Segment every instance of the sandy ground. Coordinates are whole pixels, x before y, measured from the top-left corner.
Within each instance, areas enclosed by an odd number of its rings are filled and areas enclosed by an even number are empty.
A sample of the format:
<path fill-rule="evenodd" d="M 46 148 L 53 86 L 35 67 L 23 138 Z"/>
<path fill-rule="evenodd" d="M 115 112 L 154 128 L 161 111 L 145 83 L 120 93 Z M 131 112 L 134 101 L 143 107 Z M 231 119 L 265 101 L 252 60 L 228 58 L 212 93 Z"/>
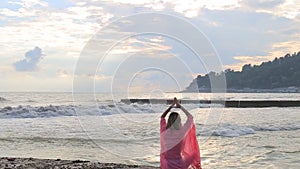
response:
<path fill-rule="evenodd" d="M 0 159 L 0 168 L 3 169 L 132 169 L 130 168 L 139 169 L 158 169 L 158 168 L 146 166 L 130 165 L 111 163 L 107 163 L 93 162 L 78 160 L 71 160 L 51 159 L 47 159 L 25 158 L 3 157 L 1 158 Z"/>

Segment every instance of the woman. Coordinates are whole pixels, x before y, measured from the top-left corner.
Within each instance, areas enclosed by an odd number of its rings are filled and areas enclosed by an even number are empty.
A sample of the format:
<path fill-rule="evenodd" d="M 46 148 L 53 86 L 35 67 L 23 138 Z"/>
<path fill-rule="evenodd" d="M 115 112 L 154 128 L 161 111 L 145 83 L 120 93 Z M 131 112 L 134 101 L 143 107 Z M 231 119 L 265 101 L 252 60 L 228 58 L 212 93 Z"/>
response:
<path fill-rule="evenodd" d="M 165 112 L 161 115 L 160 130 L 161 152 L 160 157 L 161 169 L 201 169 L 200 151 L 196 137 L 195 126 L 193 122 L 193 116 L 180 104 L 175 97 L 173 102 Z M 172 108 L 180 108 L 184 112 L 187 117 L 187 120 L 183 126 L 181 124 L 181 120 L 180 115 L 176 112 L 172 112 L 169 116 L 167 125 L 165 118 Z"/>

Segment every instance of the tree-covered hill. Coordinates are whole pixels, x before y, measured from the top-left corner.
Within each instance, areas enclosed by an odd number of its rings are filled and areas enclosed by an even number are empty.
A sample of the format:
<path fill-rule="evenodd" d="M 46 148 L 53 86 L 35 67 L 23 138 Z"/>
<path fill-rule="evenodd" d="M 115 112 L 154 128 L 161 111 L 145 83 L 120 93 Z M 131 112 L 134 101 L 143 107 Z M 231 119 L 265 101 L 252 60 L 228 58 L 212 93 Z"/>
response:
<path fill-rule="evenodd" d="M 219 75 L 225 74 L 227 86 L 228 91 L 262 91 L 268 89 L 277 89 L 290 88 L 299 89 L 300 85 L 300 52 L 291 55 L 287 53 L 284 57 L 276 58 L 272 61 L 267 62 L 263 62 L 262 64 L 253 66 L 249 64 L 244 65 L 241 71 L 236 71 L 229 69 L 219 73 L 211 72 L 203 76 L 199 75 L 186 89 L 185 92 L 210 91 L 210 77 L 218 78 Z"/>

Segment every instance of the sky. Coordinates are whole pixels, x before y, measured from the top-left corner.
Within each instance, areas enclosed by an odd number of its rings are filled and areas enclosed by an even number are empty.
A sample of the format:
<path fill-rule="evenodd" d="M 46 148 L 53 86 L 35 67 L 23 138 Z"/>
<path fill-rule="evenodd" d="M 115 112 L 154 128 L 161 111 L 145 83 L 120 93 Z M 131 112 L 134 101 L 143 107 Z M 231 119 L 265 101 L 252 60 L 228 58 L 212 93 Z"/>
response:
<path fill-rule="evenodd" d="M 51 92 L 72 91 L 123 92 L 127 91 L 136 92 L 167 92 L 183 90 L 199 74 L 228 69 L 240 70 L 244 64 L 256 64 L 292 53 L 300 51 L 300 2 L 296 0 L 166 0 L 87 0 L 83 1 L 77 0 L 0 0 L 0 7 L 0 78 L 0 92 L 17 91 L 47 91 Z M 155 24 L 141 14 L 156 13 L 165 18 Z M 151 34 L 133 34 L 138 30 L 156 30 Z M 134 19 L 134 24 L 125 23 L 130 16 L 140 16 Z M 177 39 L 166 35 L 179 34 L 181 38 Z M 194 48 L 207 51 L 198 53 L 193 52 Z M 115 29 L 107 34 L 103 31 Z M 127 35 L 125 39 L 117 39 L 123 36 Z M 195 27 L 199 32 L 193 31 Z"/>

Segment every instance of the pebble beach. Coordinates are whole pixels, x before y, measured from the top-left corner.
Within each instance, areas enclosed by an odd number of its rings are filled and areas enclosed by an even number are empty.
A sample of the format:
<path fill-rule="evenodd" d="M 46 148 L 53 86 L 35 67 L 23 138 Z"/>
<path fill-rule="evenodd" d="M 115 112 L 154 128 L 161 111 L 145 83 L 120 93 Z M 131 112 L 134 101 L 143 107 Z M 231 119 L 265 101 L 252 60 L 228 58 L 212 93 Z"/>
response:
<path fill-rule="evenodd" d="M 48 159 L 26 158 L 4 157 L 3 156 L 0 160 L 0 168 L 3 169 L 49 169 L 47 168 L 56 169 L 159 169 L 155 167 L 144 166 L 132 165 L 131 165 L 112 163 L 107 163 L 93 162 L 81 160 L 72 160 L 52 159 Z"/>

